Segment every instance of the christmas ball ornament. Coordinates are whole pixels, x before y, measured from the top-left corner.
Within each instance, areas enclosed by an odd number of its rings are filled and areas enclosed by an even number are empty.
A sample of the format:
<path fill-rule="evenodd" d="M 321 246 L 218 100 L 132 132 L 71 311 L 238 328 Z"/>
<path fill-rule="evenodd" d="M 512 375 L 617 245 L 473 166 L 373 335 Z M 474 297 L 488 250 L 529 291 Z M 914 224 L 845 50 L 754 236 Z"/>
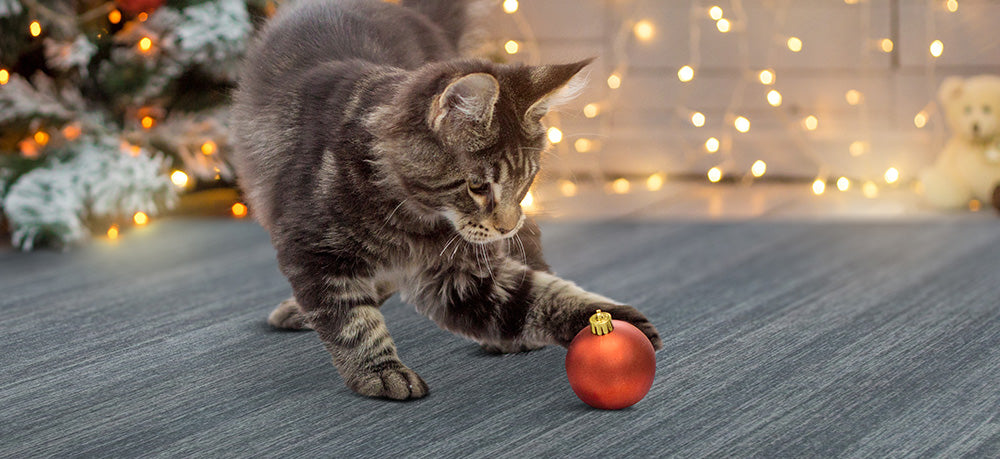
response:
<path fill-rule="evenodd" d="M 161 7 L 165 2 L 165 0 L 114 0 L 119 9 L 131 15 L 135 15 L 142 12 L 151 13 Z"/>
<path fill-rule="evenodd" d="M 646 395 L 651 387 L 655 373 L 655 351 L 649 340 L 639 329 L 627 322 L 612 319 L 609 313 L 598 310 L 590 319 L 590 326 L 580 331 L 570 344 L 566 359 L 566 371 L 572 389 L 580 399 L 592 407 L 609 410 L 626 408 L 636 403 Z"/>

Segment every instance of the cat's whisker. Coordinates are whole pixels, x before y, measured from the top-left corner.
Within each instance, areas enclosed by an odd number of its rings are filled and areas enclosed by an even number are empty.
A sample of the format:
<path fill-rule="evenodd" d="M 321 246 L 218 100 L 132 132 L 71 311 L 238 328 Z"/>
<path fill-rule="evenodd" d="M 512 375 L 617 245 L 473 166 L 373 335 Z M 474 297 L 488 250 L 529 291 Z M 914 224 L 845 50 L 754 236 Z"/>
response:
<path fill-rule="evenodd" d="M 443 256 L 443 254 L 451 243 L 457 239 L 460 235 L 460 234 L 456 232 L 456 234 L 450 239 L 448 241 L 439 254 L 439 256 Z M 457 247 L 456 250 L 457 252 Z"/>
<path fill-rule="evenodd" d="M 405 198 L 394 208 L 386 218 L 381 226 L 380 225 L 380 230 L 385 227 L 385 226 L 389 221 L 395 213 L 409 198 Z"/>

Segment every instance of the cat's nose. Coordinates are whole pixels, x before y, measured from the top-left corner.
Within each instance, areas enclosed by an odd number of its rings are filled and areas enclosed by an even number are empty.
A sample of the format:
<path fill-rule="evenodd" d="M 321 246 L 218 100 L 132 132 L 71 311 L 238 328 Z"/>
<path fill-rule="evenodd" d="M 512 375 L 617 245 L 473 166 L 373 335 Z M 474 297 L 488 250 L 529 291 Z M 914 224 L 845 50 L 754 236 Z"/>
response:
<path fill-rule="evenodd" d="M 972 127 L 972 130 L 974 134 L 978 134 L 980 129 L 978 123 L 974 123 Z"/>

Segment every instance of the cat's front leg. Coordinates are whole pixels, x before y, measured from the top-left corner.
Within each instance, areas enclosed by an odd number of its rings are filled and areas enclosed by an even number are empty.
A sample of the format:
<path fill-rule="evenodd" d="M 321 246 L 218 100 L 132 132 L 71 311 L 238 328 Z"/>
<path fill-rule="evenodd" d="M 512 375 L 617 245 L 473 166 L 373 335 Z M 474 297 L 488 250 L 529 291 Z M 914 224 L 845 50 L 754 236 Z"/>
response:
<path fill-rule="evenodd" d="M 317 333 L 331 355 L 336 368 L 349 388 L 361 395 L 401 400 L 421 398 L 429 394 L 429 388 L 422 378 L 401 362 L 382 315 L 376 306 L 383 300 L 376 282 L 370 277 L 356 274 L 358 264 L 343 260 L 302 253 L 284 257 L 279 249 L 279 261 L 293 288 L 294 295 L 304 319 Z"/>

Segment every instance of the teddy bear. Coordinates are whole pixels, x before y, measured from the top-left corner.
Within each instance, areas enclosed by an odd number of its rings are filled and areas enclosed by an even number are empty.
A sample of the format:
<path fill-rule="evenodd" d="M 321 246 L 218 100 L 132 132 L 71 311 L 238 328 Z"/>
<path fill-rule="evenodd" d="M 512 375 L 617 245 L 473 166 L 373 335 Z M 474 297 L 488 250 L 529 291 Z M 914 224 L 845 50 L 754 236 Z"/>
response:
<path fill-rule="evenodd" d="M 920 177 L 924 190 L 924 197 L 929 204 L 942 209 L 964 208 L 972 198 L 998 207 L 1000 196 L 996 189 L 1000 183 L 1000 76 L 990 75 L 981 75 L 967 78 L 948 77 L 941 84 L 938 97 L 952 135 L 933 165 L 921 172 Z"/>

